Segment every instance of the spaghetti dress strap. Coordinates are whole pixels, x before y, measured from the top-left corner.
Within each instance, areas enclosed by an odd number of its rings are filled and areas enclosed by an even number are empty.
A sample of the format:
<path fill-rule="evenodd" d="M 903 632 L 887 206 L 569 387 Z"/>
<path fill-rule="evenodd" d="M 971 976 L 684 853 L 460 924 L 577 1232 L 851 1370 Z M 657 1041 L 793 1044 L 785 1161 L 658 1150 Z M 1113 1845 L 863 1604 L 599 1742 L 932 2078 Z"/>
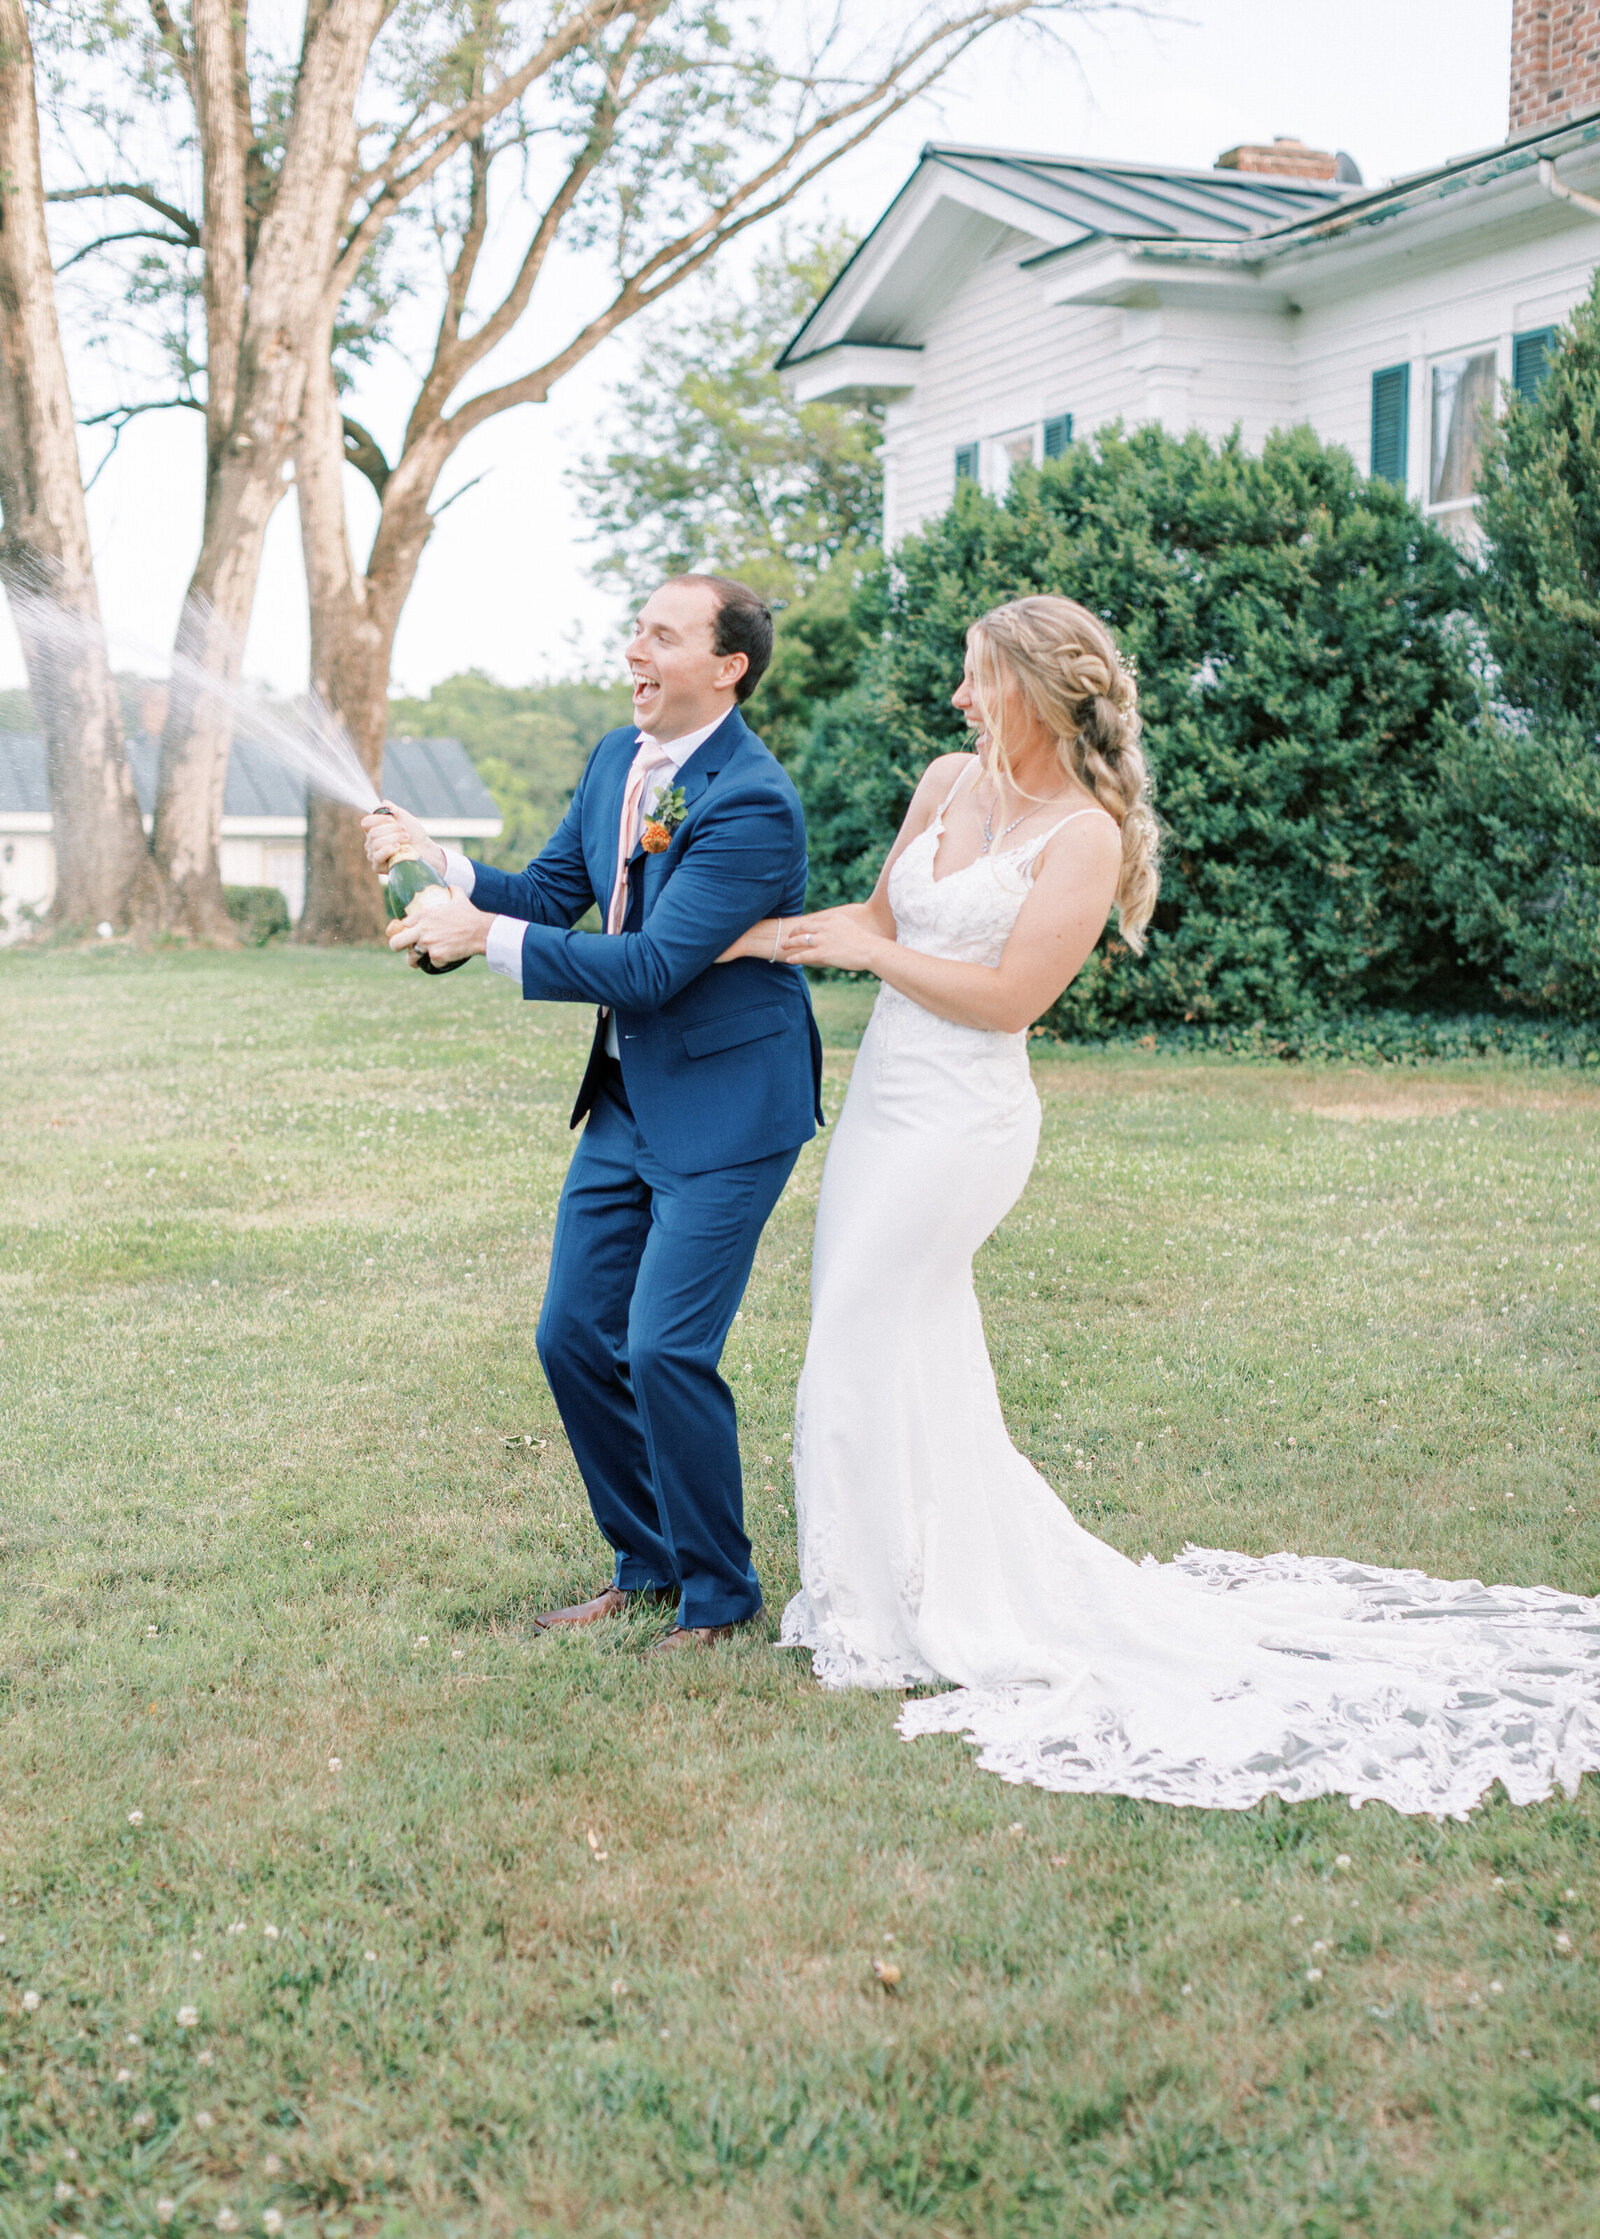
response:
<path fill-rule="evenodd" d="M 956 794 L 972 772 L 980 767 L 977 757 L 970 758 L 970 767 L 963 768 L 940 804 L 933 820 L 926 829 L 936 833 L 942 831 L 943 819 Z"/>
<path fill-rule="evenodd" d="M 1033 839 L 1025 842 L 1018 848 L 1007 852 L 1030 862 L 1059 831 L 1072 822 L 1089 815 L 1103 816 L 1114 822 L 1105 809 L 1097 806 L 1075 811 L 1063 818 Z"/>

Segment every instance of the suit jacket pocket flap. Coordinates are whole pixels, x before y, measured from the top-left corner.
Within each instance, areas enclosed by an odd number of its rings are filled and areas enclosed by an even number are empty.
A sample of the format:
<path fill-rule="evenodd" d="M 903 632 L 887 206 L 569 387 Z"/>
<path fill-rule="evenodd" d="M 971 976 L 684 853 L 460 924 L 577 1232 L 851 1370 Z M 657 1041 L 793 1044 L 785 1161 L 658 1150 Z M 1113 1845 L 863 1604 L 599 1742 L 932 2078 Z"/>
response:
<path fill-rule="evenodd" d="M 725 1017 L 682 1027 L 682 1041 L 687 1054 L 694 1058 L 710 1055 L 781 1031 L 788 1021 L 783 1007 L 771 1004 L 744 1010 Z"/>

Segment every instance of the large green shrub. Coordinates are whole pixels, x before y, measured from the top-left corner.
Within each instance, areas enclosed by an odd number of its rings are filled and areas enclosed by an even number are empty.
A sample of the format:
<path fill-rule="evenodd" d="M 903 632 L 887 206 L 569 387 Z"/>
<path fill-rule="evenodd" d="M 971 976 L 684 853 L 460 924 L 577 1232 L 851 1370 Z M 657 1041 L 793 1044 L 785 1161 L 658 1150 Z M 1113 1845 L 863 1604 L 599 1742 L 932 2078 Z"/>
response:
<path fill-rule="evenodd" d="M 1458 615 L 1470 597 L 1469 574 L 1456 551 L 1389 483 L 1362 478 L 1347 453 L 1302 428 L 1270 437 L 1262 455 L 1148 428 L 1129 436 L 1114 428 L 1037 471 L 1020 471 L 1003 501 L 963 484 L 949 512 L 895 550 L 883 638 L 856 688 L 822 712 L 796 765 L 809 819 L 816 903 L 861 896 L 869 886 L 921 768 L 965 738 L 948 700 L 961 672 L 965 627 L 991 605 L 1029 591 L 1077 597 L 1109 622 L 1139 673 L 1148 749 L 1168 838 L 1161 900 L 1145 961 L 1133 960 L 1112 929 L 1051 1020 L 1063 1032 L 1167 1021 L 1288 1023 L 1372 1004 L 1448 1003 L 1456 993 L 1457 946 L 1438 924 L 1416 835 L 1443 742 L 1473 723 L 1477 701 Z"/>
<path fill-rule="evenodd" d="M 1484 534 L 1482 610 L 1487 666 L 1483 719 L 1450 733 L 1425 819 L 1424 849 L 1432 884 L 1455 939 L 1504 1001 L 1567 1017 L 1600 1016 L 1600 277 L 1557 339 L 1542 384 L 1531 398 L 1508 391 L 1504 416 L 1487 434 L 1478 521 Z"/>

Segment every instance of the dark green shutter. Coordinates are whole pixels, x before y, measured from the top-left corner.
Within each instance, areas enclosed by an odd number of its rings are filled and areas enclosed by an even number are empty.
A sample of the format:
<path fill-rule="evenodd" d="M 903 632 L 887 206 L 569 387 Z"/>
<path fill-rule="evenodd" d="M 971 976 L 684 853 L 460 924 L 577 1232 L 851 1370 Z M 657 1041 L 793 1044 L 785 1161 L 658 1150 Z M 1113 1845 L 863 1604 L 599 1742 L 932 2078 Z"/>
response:
<path fill-rule="evenodd" d="M 1073 419 L 1070 413 L 1047 418 L 1043 424 L 1043 454 L 1046 459 L 1054 459 L 1063 455 L 1072 441 Z"/>
<path fill-rule="evenodd" d="M 1371 386 L 1370 474 L 1404 485 L 1406 480 L 1408 434 L 1409 366 L 1399 365 L 1373 372 Z"/>
<path fill-rule="evenodd" d="M 1514 336 L 1512 350 L 1512 385 L 1522 397 L 1530 399 L 1536 394 L 1548 368 L 1548 361 L 1556 343 L 1557 331 L 1554 327 L 1546 327 Z"/>
<path fill-rule="evenodd" d="M 979 448 L 976 443 L 957 447 L 955 455 L 955 475 L 957 481 L 978 479 L 979 466 Z"/>

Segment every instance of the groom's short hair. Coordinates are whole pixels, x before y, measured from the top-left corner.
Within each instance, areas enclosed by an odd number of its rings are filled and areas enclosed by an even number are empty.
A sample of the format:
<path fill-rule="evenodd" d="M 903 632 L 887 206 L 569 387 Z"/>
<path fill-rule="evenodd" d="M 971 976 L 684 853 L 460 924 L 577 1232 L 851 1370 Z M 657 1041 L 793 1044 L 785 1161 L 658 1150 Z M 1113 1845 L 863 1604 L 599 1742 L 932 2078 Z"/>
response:
<path fill-rule="evenodd" d="M 771 660 L 774 642 L 774 624 L 770 608 L 752 588 L 737 580 L 711 574 L 691 573 L 671 580 L 708 587 L 715 599 L 714 652 L 720 658 L 737 652 L 746 655 L 747 669 L 735 686 L 735 700 L 741 704 L 752 695 Z"/>

